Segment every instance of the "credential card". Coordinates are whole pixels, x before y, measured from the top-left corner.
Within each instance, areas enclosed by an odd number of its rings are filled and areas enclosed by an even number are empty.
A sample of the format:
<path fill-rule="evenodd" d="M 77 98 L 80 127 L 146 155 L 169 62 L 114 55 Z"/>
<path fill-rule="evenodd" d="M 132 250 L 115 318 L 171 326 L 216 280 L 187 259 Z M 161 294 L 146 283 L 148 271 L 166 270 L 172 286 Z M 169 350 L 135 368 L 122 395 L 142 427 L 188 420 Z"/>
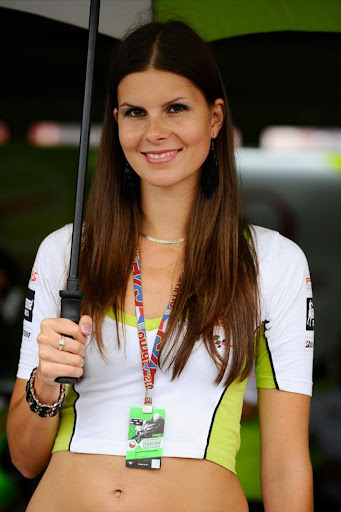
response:
<path fill-rule="evenodd" d="M 146 414 L 142 412 L 142 408 L 132 407 L 130 413 L 126 460 L 126 466 L 130 468 L 153 469 L 160 469 L 163 447 L 165 416 L 165 410 L 161 409 L 154 409 L 152 413 Z"/>

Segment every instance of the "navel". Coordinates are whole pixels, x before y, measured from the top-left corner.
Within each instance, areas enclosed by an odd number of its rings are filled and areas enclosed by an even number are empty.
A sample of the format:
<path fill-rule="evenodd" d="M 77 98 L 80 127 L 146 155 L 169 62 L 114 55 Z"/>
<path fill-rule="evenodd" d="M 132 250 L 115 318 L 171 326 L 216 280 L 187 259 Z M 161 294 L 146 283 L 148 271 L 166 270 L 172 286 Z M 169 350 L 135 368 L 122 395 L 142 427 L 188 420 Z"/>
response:
<path fill-rule="evenodd" d="M 117 489 L 114 491 L 114 495 L 116 499 L 117 499 L 121 498 L 122 491 L 119 489 Z"/>

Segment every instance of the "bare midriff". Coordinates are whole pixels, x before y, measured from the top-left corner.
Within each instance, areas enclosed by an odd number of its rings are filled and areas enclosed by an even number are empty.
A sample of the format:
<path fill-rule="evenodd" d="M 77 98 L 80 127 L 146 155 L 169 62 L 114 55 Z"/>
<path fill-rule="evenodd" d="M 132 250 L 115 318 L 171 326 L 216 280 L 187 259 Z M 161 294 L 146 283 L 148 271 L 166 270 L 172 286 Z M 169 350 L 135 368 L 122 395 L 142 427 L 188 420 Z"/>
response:
<path fill-rule="evenodd" d="M 165 512 L 248 512 L 248 506 L 236 475 L 221 466 L 205 460 L 174 458 L 163 458 L 161 470 L 130 469 L 125 467 L 125 458 L 118 456 L 79 454 L 67 452 L 55 452 L 25 512 L 117 512 L 149 512 L 153 510 Z"/>

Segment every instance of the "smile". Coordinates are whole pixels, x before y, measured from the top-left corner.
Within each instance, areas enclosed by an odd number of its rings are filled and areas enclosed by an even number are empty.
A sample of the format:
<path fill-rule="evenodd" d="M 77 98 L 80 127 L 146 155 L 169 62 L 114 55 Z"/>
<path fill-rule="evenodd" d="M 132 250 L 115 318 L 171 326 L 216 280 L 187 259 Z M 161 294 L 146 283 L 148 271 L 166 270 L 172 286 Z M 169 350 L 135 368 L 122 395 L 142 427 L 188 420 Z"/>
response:
<path fill-rule="evenodd" d="M 143 153 L 148 162 L 155 163 L 164 163 L 174 159 L 181 150 L 168 150 L 170 151 L 158 152 L 149 152 Z"/>
<path fill-rule="evenodd" d="M 174 151 L 170 151 L 163 153 L 159 154 L 153 153 L 146 153 L 146 155 L 150 158 L 156 158 L 154 159 L 164 158 L 164 157 L 177 154 L 178 150 L 172 150 Z"/>

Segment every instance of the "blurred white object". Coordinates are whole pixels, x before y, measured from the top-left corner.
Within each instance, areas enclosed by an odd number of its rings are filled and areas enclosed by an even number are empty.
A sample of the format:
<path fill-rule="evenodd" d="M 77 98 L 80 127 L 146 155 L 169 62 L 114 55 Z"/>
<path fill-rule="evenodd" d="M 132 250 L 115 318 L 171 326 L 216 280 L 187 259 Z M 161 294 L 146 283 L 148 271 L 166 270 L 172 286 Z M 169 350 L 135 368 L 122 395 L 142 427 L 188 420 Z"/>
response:
<path fill-rule="evenodd" d="M 49 121 L 39 121 L 30 125 L 27 134 L 28 141 L 33 145 L 40 147 L 72 146 L 79 146 L 80 138 L 80 124 L 65 123 L 61 123 Z M 90 139 L 89 143 L 90 147 L 98 147 L 101 135 L 101 125 L 92 124 L 90 132 Z"/>
<path fill-rule="evenodd" d="M 275 127 L 264 128 L 260 138 L 260 147 L 265 149 L 290 151 L 301 150 L 316 150 L 337 151 L 341 151 L 341 128 L 336 128 L 292 127 L 287 126 Z"/>

